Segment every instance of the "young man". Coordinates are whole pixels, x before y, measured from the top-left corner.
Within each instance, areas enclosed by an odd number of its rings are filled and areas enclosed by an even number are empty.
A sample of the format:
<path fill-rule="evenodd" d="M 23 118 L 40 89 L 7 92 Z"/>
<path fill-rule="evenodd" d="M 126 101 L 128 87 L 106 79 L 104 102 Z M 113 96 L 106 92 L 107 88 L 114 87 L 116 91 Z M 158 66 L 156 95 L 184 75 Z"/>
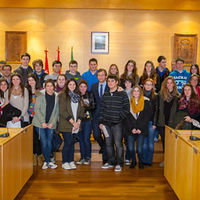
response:
<path fill-rule="evenodd" d="M 29 54 L 27 53 L 25 53 L 21 55 L 21 65 L 13 72 L 19 73 L 21 75 L 23 82 L 24 85 L 27 85 L 27 76 L 28 74 L 33 72 L 33 68 L 32 70 L 31 66 L 29 66 L 30 58 L 31 58 Z"/>
<path fill-rule="evenodd" d="M 38 60 L 34 60 L 32 63 L 34 71 L 33 69 L 34 74 L 35 73 L 39 80 L 41 90 L 42 89 L 43 89 L 44 80 L 46 75 L 49 75 L 46 73 L 45 72 L 43 68 L 43 61 L 40 59 L 36 59 Z"/>
<path fill-rule="evenodd" d="M 184 61 L 183 59 L 179 57 L 179 58 L 176 59 L 176 67 L 175 71 L 171 72 L 170 75 L 171 76 L 173 77 L 176 83 L 178 91 L 179 91 L 180 94 L 183 87 L 187 82 L 188 84 L 189 79 L 191 75 L 185 68 L 184 70 Z"/>
<path fill-rule="evenodd" d="M 2 70 L 3 66 L 7 65 L 6 64 L 6 61 L 2 60 L 0 62 L 0 77 L 2 77 Z"/>
<path fill-rule="evenodd" d="M 166 66 L 166 58 L 163 56 L 159 56 L 157 60 L 159 64 L 159 65 L 156 69 L 156 83 L 155 85 L 157 94 L 160 91 L 162 83 L 167 76 L 169 76 L 170 71 L 168 69 Z"/>
<path fill-rule="evenodd" d="M 122 138 L 123 140 L 122 122 L 126 117 L 130 111 L 130 106 L 129 99 L 125 91 L 118 91 L 118 85 L 119 81 L 117 76 L 115 75 L 109 75 L 107 79 L 107 83 L 110 90 L 110 91 L 105 92 L 104 96 L 102 98 L 100 110 L 100 117 L 99 121 L 100 125 L 99 126 L 100 128 L 103 132 L 105 137 L 107 154 L 108 156 L 108 163 L 106 163 L 101 167 L 105 169 L 112 167 L 116 164 L 115 169 L 115 171 L 120 171 L 122 170 L 123 160 L 124 160 L 123 149 Z M 115 144 L 115 149 L 114 147 Z"/>
<path fill-rule="evenodd" d="M 2 77 L 6 79 L 9 84 L 10 84 L 11 78 L 11 73 L 12 69 L 11 65 L 4 65 L 2 68 Z"/>
<path fill-rule="evenodd" d="M 82 78 L 87 81 L 89 88 L 89 92 L 91 89 L 92 84 L 93 84 L 98 82 L 97 75 L 97 70 L 98 64 L 97 59 L 93 58 L 89 60 L 89 70 L 86 72 L 82 74 Z"/>
<path fill-rule="evenodd" d="M 58 76 L 61 68 L 62 67 L 62 63 L 60 61 L 56 60 L 52 63 L 52 65 L 53 73 L 46 76 L 45 76 L 44 80 L 47 81 L 45 80 L 50 79 L 54 80 L 55 83 L 56 81 Z"/>
<path fill-rule="evenodd" d="M 175 71 L 176 67 L 176 61 L 174 60 L 172 60 L 171 65 L 171 72 Z"/>
<path fill-rule="evenodd" d="M 69 62 L 69 70 L 66 71 L 66 76 L 68 81 L 69 80 L 73 78 L 77 83 L 77 85 L 80 81 L 81 79 L 82 81 L 82 76 L 80 74 L 77 70 L 78 69 L 78 65 L 77 61 L 73 60 Z"/>
<path fill-rule="evenodd" d="M 97 72 L 98 83 L 93 84 L 91 87 L 91 91 L 93 94 L 95 102 L 95 109 L 92 113 L 92 126 L 94 139 L 97 141 L 101 149 L 100 148 L 100 153 L 102 153 L 102 157 L 104 165 L 107 161 L 107 156 L 105 144 L 104 138 L 102 136 L 100 128 L 99 130 L 99 125 L 100 107 L 103 94 L 104 96 L 105 91 L 109 91 L 109 89 L 106 82 L 107 73 L 105 69 L 99 69 Z"/>

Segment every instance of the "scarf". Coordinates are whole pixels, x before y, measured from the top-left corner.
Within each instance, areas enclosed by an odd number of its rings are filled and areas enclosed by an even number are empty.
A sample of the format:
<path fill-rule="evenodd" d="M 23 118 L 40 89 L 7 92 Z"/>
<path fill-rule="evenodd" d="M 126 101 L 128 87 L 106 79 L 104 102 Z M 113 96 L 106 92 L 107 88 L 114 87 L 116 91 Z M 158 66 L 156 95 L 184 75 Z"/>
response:
<path fill-rule="evenodd" d="M 80 98 L 79 94 L 69 91 L 69 95 L 72 102 L 74 103 L 78 103 L 78 102 Z"/>
<path fill-rule="evenodd" d="M 169 103 L 170 102 L 171 102 L 174 97 L 175 97 L 174 92 L 173 90 L 172 92 L 168 92 L 168 94 L 166 98 L 167 99 L 163 99 Z"/>
<path fill-rule="evenodd" d="M 144 96 L 140 96 L 139 101 L 138 99 L 138 103 L 137 105 L 134 98 L 132 98 L 131 103 L 131 107 L 134 113 L 137 113 L 143 111 L 144 107 Z"/>

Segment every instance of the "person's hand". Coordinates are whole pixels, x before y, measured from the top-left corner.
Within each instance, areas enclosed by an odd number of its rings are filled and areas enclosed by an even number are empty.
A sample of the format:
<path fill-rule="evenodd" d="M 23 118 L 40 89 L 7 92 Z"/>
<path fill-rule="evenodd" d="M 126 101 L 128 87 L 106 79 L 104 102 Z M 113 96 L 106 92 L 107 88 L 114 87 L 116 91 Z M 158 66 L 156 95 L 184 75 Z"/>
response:
<path fill-rule="evenodd" d="M 132 132 L 133 134 L 137 134 L 137 130 L 135 129 L 133 129 Z"/>
<path fill-rule="evenodd" d="M 153 130 L 157 128 L 156 127 L 154 124 L 152 127 Z"/>
<path fill-rule="evenodd" d="M 50 129 L 52 129 L 53 128 L 53 124 L 51 122 L 50 124 L 46 126 Z"/>
<path fill-rule="evenodd" d="M 141 130 L 137 129 L 136 131 L 139 135 L 141 132 Z"/>
<path fill-rule="evenodd" d="M 74 130 L 75 130 L 79 129 L 80 125 L 80 123 L 76 122 L 73 124 Z"/>
<path fill-rule="evenodd" d="M 13 117 L 12 119 L 12 123 L 15 123 L 21 120 L 20 119 L 19 117 Z"/>
<path fill-rule="evenodd" d="M 191 123 L 192 122 L 192 118 L 189 116 L 185 116 L 184 119 L 186 122 L 190 122 Z"/>
<path fill-rule="evenodd" d="M 99 124 L 99 128 L 103 131 L 103 124 Z"/>
<path fill-rule="evenodd" d="M 121 86 L 118 86 L 118 87 L 117 91 L 120 92 L 124 90 Z"/>
<path fill-rule="evenodd" d="M 42 127 L 45 128 L 47 128 L 47 124 L 44 122 L 43 124 L 42 122 Z"/>
<path fill-rule="evenodd" d="M 1 107 L 3 108 L 10 102 L 6 101 L 5 101 L 3 105 Z"/>

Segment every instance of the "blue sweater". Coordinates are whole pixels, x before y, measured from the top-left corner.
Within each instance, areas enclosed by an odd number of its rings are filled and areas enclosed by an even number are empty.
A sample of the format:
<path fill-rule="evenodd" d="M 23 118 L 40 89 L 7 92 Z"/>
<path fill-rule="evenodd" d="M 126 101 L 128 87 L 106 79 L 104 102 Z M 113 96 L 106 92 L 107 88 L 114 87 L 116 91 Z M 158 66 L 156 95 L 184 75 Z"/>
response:
<path fill-rule="evenodd" d="M 181 73 L 176 70 L 170 73 L 170 77 L 171 75 L 174 79 L 176 83 L 178 91 L 179 91 L 180 94 L 183 87 L 187 82 L 188 84 L 189 79 L 191 75 L 186 69 L 183 69 L 182 73 Z"/>
<path fill-rule="evenodd" d="M 90 70 L 90 68 L 88 71 L 83 73 L 82 76 L 83 79 L 87 81 L 89 88 L 89 92 L 91 89 L 92 84 L 93 84 L 98 82 L 97 75 L 97 70 L 93 75 Z"/>

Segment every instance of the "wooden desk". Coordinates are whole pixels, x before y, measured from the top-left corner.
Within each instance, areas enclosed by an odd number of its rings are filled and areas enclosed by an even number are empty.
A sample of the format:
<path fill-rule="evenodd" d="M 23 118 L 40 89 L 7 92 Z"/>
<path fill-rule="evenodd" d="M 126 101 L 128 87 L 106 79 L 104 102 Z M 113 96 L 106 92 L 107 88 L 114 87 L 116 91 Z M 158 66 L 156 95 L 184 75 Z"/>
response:
<path fill-rule="evenodd" d="M 8 138 L 0 138 L 0 194 L 0 199 L 5 200 L 13 200 L 33 173 L 33 157 L 32 153 L 33 149 L 33 134 L 32 136 L 33 129 L 32 124 L 23 129 L 9 129 L 8 131 L 10 135 Z M 0 134 L 7 131 L 7 129 L 4 128 L 0 129 Z"/>
<path fill-rule="evenodd" d="M 196 200 L 200 199 L 200 192 L 199 194 L 200 188 L 200 141 L 192 141 L 189 139 L 191 132 L 190 130 L 176 130 L 166 127 L 165 131 L 165 163 L 164 174 L 166 178 L 180 200 Z M 200 137 L 200 131 L 193 131 L 192 134 Z"/>

